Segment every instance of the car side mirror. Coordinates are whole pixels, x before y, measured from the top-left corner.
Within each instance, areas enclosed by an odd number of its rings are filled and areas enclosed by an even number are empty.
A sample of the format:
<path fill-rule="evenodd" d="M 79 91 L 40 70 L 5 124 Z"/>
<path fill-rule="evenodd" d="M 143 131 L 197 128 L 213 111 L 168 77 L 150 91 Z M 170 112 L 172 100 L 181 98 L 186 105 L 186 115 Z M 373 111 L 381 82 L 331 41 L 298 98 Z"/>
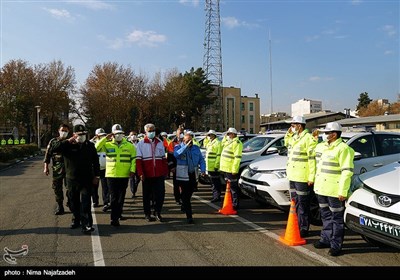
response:
<path fill-rule="evenodd" d="M 277 153 L 279 152 L 278 148 L 274 147 L 271 147 L 266 150 L 266 154 L 270 154 Z"/>
<path fill-rule="evenodd" d="M 355 152 L 354 155 L 354 160 L 358 160 L 362 159 L 362 154 L 358 152 Z"/>

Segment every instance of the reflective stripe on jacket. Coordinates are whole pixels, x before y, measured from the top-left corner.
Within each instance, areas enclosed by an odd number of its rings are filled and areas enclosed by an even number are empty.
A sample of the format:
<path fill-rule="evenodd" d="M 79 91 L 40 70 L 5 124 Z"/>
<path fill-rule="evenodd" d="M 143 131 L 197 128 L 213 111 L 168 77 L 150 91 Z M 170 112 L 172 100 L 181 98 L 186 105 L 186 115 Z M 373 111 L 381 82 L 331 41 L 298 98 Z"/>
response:
<path fill-rule="evenodd" d="M 325 196 L 337 197 L 340 195 L 347 198 L 354 169 L 354 150 L 342 141 L 342 137 L 329 145 L 326 141 L 318 144 L 315 149 L 317 162 L 317 167 L 314 186 L 315 193 Z"/>
<path fill-rule="evenodd" d="M 314 182 L 315 176 L 316 167 L 315 154 L 315 149 L 317 142 L 311 134 L 305 130 L 298 134 L 294 134 L 286 133 L 285 138 L 285 143 L 288 148 L 288 155 L 287 168 L 286 170 L 288 179 L 291 181 L 300 182 Z"/>
<path fill-rule="evenodd" d="M 226 172 L 229 173 L 236 174 L 239 172 L 240 162 L 241 162 L 243 145 L 241 141 L 240 141 L 238 137 L 233 138 L 235 139 L 229 140 L 231 139 L 227 140 L 226 141 L 222 149 L 220 164 L 220 171 Z"/>
<path fill-rule="evenodd" d="M 214 169 L 219 169 L 220 165 L 220 161 L 222 148 L 221 142 L 216 137 L 213 141 L 208 140 L 206 147 L 206 170 L 214 172 L 216 170 Z"/>
<path fill-rule="evenodd" d="M 106 170 L 105 177 L 120 178 L 126 178 L 130 176 L 130 172 L 136 172 L 136 149 L 134 145 L 125 139 L 123 139 L 119 145 L 117 143 L 114 138 L 112 141 L 107 141 L 107 137 L 103 137 L 103 138 L 97 141 L 95 145 L 97 152 L 104 152 L 106 155 Z"/>

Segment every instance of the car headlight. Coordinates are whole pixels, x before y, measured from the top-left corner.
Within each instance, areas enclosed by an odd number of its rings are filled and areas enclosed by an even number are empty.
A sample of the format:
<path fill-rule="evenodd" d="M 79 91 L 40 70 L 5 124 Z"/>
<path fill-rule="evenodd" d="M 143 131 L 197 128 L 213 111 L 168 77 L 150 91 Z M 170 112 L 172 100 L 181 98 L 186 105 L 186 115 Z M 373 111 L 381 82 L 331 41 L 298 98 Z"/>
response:
<path fill-rule="evenodd" d="M 271 172 L 276 175 L 279 179 L 285 178 L 287 177 L 286 170 L 278 170 Z"/>

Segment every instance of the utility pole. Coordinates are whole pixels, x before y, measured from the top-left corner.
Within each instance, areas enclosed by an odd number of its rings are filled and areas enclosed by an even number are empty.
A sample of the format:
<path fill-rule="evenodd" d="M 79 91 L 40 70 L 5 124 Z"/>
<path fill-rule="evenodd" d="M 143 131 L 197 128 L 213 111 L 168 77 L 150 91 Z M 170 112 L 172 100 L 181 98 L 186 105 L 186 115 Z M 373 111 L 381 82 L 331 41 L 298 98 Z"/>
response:
<path fill-rule="evenodd" d="M 40 140 L 40 114 L 41 106 L 35 106 L 37 113 L 37 144 L 39 149 L 41 149 Z"/>

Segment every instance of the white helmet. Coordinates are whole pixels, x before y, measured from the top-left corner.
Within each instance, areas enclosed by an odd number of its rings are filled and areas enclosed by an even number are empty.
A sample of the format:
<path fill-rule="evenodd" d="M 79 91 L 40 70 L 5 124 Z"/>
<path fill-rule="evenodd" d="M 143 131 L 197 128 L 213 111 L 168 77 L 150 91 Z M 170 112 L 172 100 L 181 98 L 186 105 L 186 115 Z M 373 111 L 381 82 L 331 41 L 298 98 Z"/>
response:
<path fill-rule="evenodd" d="M 96 128 L 95 134 L 99 136 L 101 136 L 106 135 L 106 134 L 103 128 L 98 128 L 97 130 Z"/>
<path fill-rule="evenodd" d="M 342 127 L 339 123 L 335 122 L 330 122 L 328 123 L 327 123 L 325 128 L 320 130 L 320 132 L 329 132 L 338 131 L 342 131 Z"/>
<path fill-rule="evenodd" d="M 112 133 L 115 134 L 120 133 L 124 133 L 123 129 L 122 131 L 122 126 L 119 124 L 114 124 L 112 127 Z"/>
<path fill-rule="evenodd" d="M 236 129 L 232 127 L 230 127 L 226 133 L 227 134 L 232 133 L 237 135 L 238 133 Z"/>
<path fill-rule="evenodd" d="M 209 130 L 206 135 L 210 135 L 211 134 L 216 135 L 216 131 L 214 130 Z"/>
<path fill-rule="evenodd" d="M 302 116 L 295 116 L 291 119 L 293 120 L 287 121 L 285 122 L 289 123 L 295 123 L 302 124 L 306 124 L 305 118 Z"/>
<path fill-rule="evenodd" d="M 165 132 L 161 132 L 160 135 L 161 136 L 167 136 L 169 135 Z"/>

